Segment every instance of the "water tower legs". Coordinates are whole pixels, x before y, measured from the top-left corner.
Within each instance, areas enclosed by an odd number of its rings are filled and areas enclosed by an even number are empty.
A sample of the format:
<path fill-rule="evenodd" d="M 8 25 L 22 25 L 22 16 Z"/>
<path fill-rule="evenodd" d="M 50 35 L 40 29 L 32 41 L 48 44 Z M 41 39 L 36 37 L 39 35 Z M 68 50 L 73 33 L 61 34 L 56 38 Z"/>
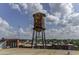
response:
<path fill-rule="evenodd" d="M 32 46 L 31 44 L 32 48 L 37 48 L 38 46 L 38 38 L 39 34 L 40 34 L 42 41 L 41 40 L 42 43 L 40 45 L 42 44 L 42 47 L 45 48 L 46 46 L 45 33 L 45 31 L 38 32 L 34 30 L 33 29 L 32 40 Z"/>

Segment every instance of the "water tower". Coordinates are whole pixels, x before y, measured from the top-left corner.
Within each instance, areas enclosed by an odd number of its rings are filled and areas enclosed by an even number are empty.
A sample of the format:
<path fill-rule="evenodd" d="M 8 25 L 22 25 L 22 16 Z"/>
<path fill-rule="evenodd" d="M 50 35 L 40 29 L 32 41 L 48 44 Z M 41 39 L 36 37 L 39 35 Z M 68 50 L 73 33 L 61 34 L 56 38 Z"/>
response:
<path fill-rule="evenodd" d="M 32 47 L 34 47 L 34 48 L 38 46 L 38 38 L 41 37 L 41 44 L 43 48 L 46 46 L 45 33 L 45 19 L 46 15 L 44 13 L 38 12 L 34 14 L 33 13 L 34 23 L 33 33 L 32 36 L 33 34 L 32 39 Z"/>

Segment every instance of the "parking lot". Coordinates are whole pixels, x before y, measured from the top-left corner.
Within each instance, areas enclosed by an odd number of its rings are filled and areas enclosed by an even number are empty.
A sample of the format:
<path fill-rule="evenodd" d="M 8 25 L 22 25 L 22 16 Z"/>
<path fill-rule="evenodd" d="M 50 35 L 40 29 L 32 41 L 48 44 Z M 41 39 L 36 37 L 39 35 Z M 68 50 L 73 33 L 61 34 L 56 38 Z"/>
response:
<path fill-rule="evenodd" d="M 70 52 L 70 55 L 79 55 L 79 51 L 71 50 L 61 50 L 49 49 L 40 49 L 28 48 L 11 48 L 7 49 L 0 49 L 0 55 L 67 55 L 68 51 Z"/>

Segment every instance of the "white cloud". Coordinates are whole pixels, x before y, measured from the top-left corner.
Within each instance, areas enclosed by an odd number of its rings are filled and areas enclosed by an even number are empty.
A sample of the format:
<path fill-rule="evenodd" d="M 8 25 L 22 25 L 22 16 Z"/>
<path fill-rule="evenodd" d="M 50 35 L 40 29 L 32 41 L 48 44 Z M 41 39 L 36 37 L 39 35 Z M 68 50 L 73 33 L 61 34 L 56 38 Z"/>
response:
<path fill-rule="evenodd" d="M 70 16 L 73 12 L 74 13 L 73 5 L 70 3 L 49 3 L 50 10 L 50 14 L 49 12 L 47 16 L 49 22 L 54 23 L 57 25 L 57 23 L 59 27 L 59 25 L 62 26 L 66 26 L 68 23 L 68 19 L 67 21 L 69 14 Z"/>
<path fill-rule="evenodd" d="M 14 3 L 15 4 L 10 3 L 9 5 L 14 9 L 19 11 L 20 13 L 21 9 L 20 6 L 18 4 Z"/>
<path fill-rule="evenodd" d="M 19 3 L 15 4 L 9 4 L 12 8 L 25 13 L 26 15 L 28 12 L 32 14 L 38 12 L 46 13 L 46 10 L 43 10 L 43 6 L 39 3 Z"/>
<path fill-rule="evenodd" d="M 79 35 L 79 13 L 74 11 L 74 7 L 73 9 L 74 6 L 71 4 L 60 4 L 56 3 L 58 4 L 49 4 L 49 5 L 51 9 L 50 12 L 52 13 L 48 16 L 50 16 L 49 18 L 49 22 L 48 23 L 52 25 L 54 23 L 55 23 L 53 27 L 56 25 L 55 29 L 54 27 L 53 29 L 52 27 L 46 31 L 49 31 L 46 33 L 49 33 L 49 36 L 47 37 L 52 38 L 61 38 L 59 39 L 63 38 L 68 39 L 69 38 L 73 39 L 71 38 L 77 38 L 78 39 L 79 38 L 78 33 Z M 50 17 L 52 16 L 54 16 L 54 17 Z M 51 18 L 52 21 L 50 21 Z M 55 19 L 53 18 L 56 17 Z M 57 20 L 58 18 L 58 22 Z M 57 18 L 57 19 L 56 20 L 56 18 Z"/>
<path fill-rule="evenodd" d="M 15 27 L 13 27 L 4 19 L 0 17 L 0 38 L 4 37 L 5 38 L 18 38 L 27 39 L 25 38 L 30 39 L 31 39 L 32 33 L 32 28 L 31 30 L 32 26 L 33 25 L 29 25 L 28 27 L 24 29 L 21 27 L 16 30 L 13 28 Z"/>
<path fill-rule="evenodd" d="M 79 25 L 79 13 L 75 13 L 71 14 L 68 18 L 68 22 L 72 24 L 74 26 L 75 26 Z"/>
<path fill-rule="evenodd" d="M 73 4 L 69 3 L 52 3 L 50 4 L 49 2 L 50 12 L 51 13 L 47 12 L 48 11 L 44 9 L 42 4 L 32 4 L 26 3 L 28 4 L 18 4 L 17 3 L 18 7 L 16 5 L 14 9 L 21 10 L 21 12 L 24 12 L 25 14 L 29 14 L 27 13 L 31 14 L 35 12 L 39 12 L 38 11 L 46 13 L 46 17 L 47 15 L 46 20 L 47 22 L 46 23 L 50 24 L 53 26 L 51 28 L 46 30 L 47 37 L 52 38 L 66 38 L 64 39 L 71 38 L 79 38 L 78 33 L 79 35 L 79 30 L 78 32 L 79 28 L 79 13 L 74 11 L 74 10 L 73 6 L 74 8 Z M 25 35 L 31 36 L 32 32 L 32 29 L 31 31 L 29 27 L 27 30 L 23 30 L 21 27 L 20 32 L 25 33 L 27 34 Z M 55 29 L 54 26 L 55 25 L 56 25 Z M 12 4 L 15 5 L 17 4 Z M 52 25 L 53 23 L 54 25 Z"/>
<path fill-rule="evenodd" d="M 5 37 L 12 34 L 13 33 L 9 30 L 13 28 L 8 24 L 8 22 L 7 21 L 0 17 L 0 38 L 3 37 Z"/>
<path fill-rule="evenodd" d="M 73 7 L 71 3 L 55 3 L 53 4 L 54 3 L 49 4 L 50 8 L 51 15 L 52 14 L 54 14 L 56 17 L 57 13 L 62 17 L 66 16 L 72 13 L 73 11 Z"/>
<path fill-rule="evenodd" d="M 3 28 L 7 27 L 5 28 L 9 27 L 9 24 L 6 22 L 8 21 L 6 21 L 0 17 L 0 27 L 5 27 Z"/>
<path fill-rule="evenodd" d="M 48 21 L 51 22 L 59 22 L 59 18 L 55 16 L 48 14 L 47 17 Z"/>

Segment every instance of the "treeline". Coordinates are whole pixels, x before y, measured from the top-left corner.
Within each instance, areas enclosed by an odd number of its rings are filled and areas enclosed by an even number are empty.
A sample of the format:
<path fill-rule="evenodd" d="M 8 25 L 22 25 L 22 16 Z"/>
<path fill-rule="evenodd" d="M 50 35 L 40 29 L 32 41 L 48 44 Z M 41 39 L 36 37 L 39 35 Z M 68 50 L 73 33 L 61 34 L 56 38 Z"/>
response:
<path fill-rule="evenodd" d="M 71 44 L 79 46 L 79 39 L 46 39 L 46 43 L 53 43 L 51 44 L 60 43 L 61 44 L 62 43 L 67 44 Z M 39 39 L 38 42 L 42 41 L 42 39 Z"/>

